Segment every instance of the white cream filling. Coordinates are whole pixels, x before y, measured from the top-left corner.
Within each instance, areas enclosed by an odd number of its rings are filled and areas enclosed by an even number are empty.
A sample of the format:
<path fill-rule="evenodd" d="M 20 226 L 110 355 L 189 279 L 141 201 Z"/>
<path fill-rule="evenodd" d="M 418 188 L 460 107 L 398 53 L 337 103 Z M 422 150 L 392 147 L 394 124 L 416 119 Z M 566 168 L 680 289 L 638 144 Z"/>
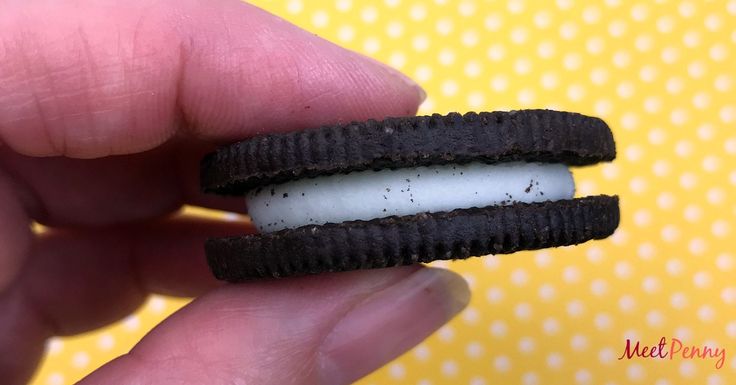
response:
<path fill-rule="evenodd" d="M 461 165 L 446 165 L 373 171 L 372 170 L 302 179 L 255 189 L 246 193 L 246 201 L 252 221 L 261 232 L 270 232 L 312 224 L 336 223 L 353 220 L 367 220 L 395 215 L 409 215 L 425 212 L 450 211 L 454 209 L 512 204 L 518 202 L 537 202 L 573 198 L 575 188 L 573 178 L 567 166 L 560 164 L 513 162 L 494 164 L 473 163 Z"/>

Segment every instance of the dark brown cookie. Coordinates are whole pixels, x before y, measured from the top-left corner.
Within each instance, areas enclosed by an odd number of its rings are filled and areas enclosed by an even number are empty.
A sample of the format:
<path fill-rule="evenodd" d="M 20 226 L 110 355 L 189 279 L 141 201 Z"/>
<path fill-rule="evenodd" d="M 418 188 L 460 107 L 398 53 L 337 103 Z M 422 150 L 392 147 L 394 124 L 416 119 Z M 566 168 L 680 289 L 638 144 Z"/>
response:
<path fill-rule="evenodd" d="M 460 163 L 479 161 L 490 163 L 516 160 L 565 163 L 571 165 L 587 165 L 615 158 L 615 146 L 610 129 L 602 120 L 575 113 L 544 110 L 524 110 L 507 112 L 490 112 L 395 118 L 325 127 L 290 133 L 261 136 L 225 147 L 203 159 L 201 166 L 201 182 L 203 191 L 231 195 L 243 195 L 245 191 L 254 187 L 300 178 L 370 169 L 413 167 L 435 164 Z"/>
<path fill-rule="evenodd" d="M 504 254 L 518 251 L 577 244 L 593 239 L 605 238 L 613 233 L 619 222 L 618 197 L 602 195 L 569 200 L 454 210 L 449 212 L 430 213 L 317 226 L 312 225 L 266 234 L 208 240 L 206 244 L 209 265 L 218 279 L 235 282 L 264 277 L 279 277 L 372 268 L 379 268 L 448 259 L 459 259 L 490 254 Z"/>

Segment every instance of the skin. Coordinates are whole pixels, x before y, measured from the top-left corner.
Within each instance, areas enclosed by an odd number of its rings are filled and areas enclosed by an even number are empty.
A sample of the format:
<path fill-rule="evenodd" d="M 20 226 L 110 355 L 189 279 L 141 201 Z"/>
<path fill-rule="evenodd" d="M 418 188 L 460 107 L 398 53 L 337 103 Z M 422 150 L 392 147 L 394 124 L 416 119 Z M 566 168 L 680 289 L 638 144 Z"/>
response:
<path fill-rule="evenodd" d="M 151 293 L 198 297 L 146 335 L 131 351 L 97 370 L 81 383 L 346 384 L 364 376 L 420 342 L 468 304 L 468 288 L 463 280 L 451 272 L 419 266 L 227 285 L 214 281 L 206 266 L 201 245 L 206 237 L 243 234 L 254 231 L 246 224 L 175 216 L 182 204 L 243 212 L 242 200 L 203 196 L 198 189 L 197 172 L 200 156 L 218 145 L 259 134 L 354 120 L 414 114 L 424 95 L 419 87 L 399 73 L 372 60 L 329 43 L 255 7 L 232 0 L 84 1 L 0 0 L 0 304 L 0 372 L 6 385 L 26 383 L 42 356 L 45 339 L 54 335 L 71 335 L 97 328 L 128 315 Z M 49 228 L 40 236 L 30 231 L 33 220 Z"/>

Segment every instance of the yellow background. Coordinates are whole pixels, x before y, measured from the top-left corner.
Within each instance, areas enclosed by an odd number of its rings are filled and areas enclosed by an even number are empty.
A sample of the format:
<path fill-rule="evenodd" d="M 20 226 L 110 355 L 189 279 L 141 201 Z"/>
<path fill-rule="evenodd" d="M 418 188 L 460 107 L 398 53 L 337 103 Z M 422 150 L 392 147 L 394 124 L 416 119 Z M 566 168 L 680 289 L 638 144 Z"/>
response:
<path fill-rule="evenodd" d="M 475 1 L 471 0 L 301 1 L 255 1 L 268 10 L 326 38 L 390 64 L 416 79 L 430 94 L 419 113 L 544 107 L 577 111 L 602 117 L 613 127 L 620 155 L 614 163 L 574 171 L 579 195 L 614 193 L 621 195 L 622 224 L 611 239 L 573 247 L 441 264 L 464 274 L 474 291 L 471 307 L 420 346 L 366 379 L 361 384 L 658 384 L 736 384 L 736 76 L 736 1 L 572 1 Z M 134 315 L 104 330 L 73 338 L 51 339 L 48 354 L 33 384 L 61 385 L 74 382 L 106 361 L 127 351 L 146 331 L 185 302 L 154 296 Z M 727 349 L 726 364 L 718 371 L 713 360 L 618 360 L 629 337 L 654 345 L 663 336 L 699 346 L 706 344 Z"/>

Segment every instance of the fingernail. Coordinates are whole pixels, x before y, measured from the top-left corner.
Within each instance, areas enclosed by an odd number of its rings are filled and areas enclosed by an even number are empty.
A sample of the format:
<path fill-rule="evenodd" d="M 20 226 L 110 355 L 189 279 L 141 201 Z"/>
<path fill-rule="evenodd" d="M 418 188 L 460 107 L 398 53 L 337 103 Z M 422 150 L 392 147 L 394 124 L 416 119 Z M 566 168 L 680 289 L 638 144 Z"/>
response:
<path fill-rule="evenodd" d="M 467 284 L 463 278 L 451 271 L 434 268 L 423 268 L 397 283 L 373 294 L 362 301 L 345 314 L 326 338 L 320 348 L 319 364 L 321 383 L 331 385 L 348 384 L 364 376 L 408 350 L 420 342 L 462 310 L 469 302 L 470 294 Z"/>

